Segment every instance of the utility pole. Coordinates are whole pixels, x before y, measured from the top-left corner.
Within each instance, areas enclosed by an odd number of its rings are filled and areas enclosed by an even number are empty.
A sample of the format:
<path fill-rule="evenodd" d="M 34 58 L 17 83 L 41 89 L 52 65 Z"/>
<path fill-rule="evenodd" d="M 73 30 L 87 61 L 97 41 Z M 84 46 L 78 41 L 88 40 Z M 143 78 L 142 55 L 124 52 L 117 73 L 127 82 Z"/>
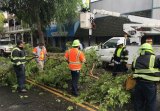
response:
<path fill-rule="evenodd" d="M 91 39 L 92 33 L 92 29 L 93 28 L 89 29 L 89 39 L 88 44 L 90 47 L 91 43 Z"/>
<path fill-rule="evenodd" d="M 91 41 L 92 31 L 92 26 L 89 30 L 88 43 L 89 47 L 91 45 Z M 89 9 L 91 12 L 91 0 L 89 0 Z M 90 16 L 90 22 L 92 22 L 92 18 Z"/>
<path fill-rule="evenodd" d="M 88 46 L 92 45 L 91 44 L 92 29 L 92 25 L 94 18 L 94 14 L 90 12 L 91 10 L 91 0 L 86 0 L 85 3 L 85 5 L 86 3 L 85 8 L 83 8 L 80 14 L 80 27 L 84 29 L 87 29 L 88 31 Z"/>

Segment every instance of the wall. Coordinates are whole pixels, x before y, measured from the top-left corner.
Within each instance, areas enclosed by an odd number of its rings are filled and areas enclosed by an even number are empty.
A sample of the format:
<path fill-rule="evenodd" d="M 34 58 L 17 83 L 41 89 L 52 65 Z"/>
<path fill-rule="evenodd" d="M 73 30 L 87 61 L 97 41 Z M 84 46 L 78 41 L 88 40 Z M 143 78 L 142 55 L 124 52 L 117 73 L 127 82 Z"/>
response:
<path fill-rule="evenodd" d="M 91 10 L 96 9 L 101 9 L 113 11 L 121 13 L 126 13 L 138 11 L 151 9 L 152 7 L 152 0 L 102 0 L 100 1 L 91 3 Z M 156 0 L 154 1 L 158 1 L 160 0 Z"/>
<path fill-rule="evenodd" d="M 153 5 L 152 14 L 152 18 L 156 19 L 160 19 L 160 0 L 153 0 Z"/>

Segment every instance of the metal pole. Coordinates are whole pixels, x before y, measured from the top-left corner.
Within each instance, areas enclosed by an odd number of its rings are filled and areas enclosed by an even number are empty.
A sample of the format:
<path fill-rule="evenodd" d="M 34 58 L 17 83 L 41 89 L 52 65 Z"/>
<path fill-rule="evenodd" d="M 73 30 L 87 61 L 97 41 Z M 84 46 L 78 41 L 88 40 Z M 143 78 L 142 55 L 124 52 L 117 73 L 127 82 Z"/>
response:
<path fill-rule="evenodd" d="M 24 43 L 24 33 L 21 33 L 22 40 Z"/>
<path fill-rule="evenodd" d="M 14 23 L 13 31 L 14 29 L 14 31 L 17 30 L 16 27 L 16 21 L 17 20 L 13 19 Z"/>
<path fill-rule="evenodd" d="M 92 32 L 92 28 L 89 29 L 89 30 L 88 43 L 89 47 L 91 44 L 91 40 Z M 89 0 L 89 9 L 91 12 L 91 0 Z"/>
<path fill-rule="evenodd" d="M 93 28 L 89 29 L 89 39 L 88 44 L 90 47 L 91 43 L 91 39 L 92 33 L 92 29 Z"/>
<path fill-rule="evenodd" d="M 88 46 L 90 46 L 90 38 L 91 38 L 89 34 L 88 39 Z"/>
<path fill-rule="evenodd" d="M 91 0 L 89 2 L 89 8 L 91 12 Z"/>
<path fill-rule="evenodd" d="M 15 38 L 15 45 L 17 43 L 17 39 L 16 34 L 13 34 Z"/>

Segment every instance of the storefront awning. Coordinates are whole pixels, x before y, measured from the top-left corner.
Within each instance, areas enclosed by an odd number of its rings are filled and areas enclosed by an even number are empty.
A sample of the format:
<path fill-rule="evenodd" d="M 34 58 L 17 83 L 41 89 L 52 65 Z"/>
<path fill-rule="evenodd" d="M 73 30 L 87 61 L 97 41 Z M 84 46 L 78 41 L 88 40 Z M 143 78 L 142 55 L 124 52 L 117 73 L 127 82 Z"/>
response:
<path fill-rule="evenodd" d="M 80 24 L 80 22 L 78 21 L 76 22 L 75 22 L 71 24 L 67 25 L 69 24 L 62 25 L 64 26 L 60 26 L 53 24 L 55 25 L 51 25 L 51 26 L 46 28 L 46 36 L 49 37 L 65 37 L 69 36 L 70 37 L 74 37 L 77 30 Z"/>

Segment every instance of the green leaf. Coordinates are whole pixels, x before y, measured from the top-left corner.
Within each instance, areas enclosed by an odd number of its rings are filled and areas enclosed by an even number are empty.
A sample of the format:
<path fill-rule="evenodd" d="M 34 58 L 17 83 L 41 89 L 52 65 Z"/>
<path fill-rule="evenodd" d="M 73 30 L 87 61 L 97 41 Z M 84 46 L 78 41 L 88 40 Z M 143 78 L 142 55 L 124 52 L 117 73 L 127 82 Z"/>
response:
<path fill-rule="evenodd" d="M 73 106 L 68 106 L 67 111 L 70 111 L 74 109 Z"/>

